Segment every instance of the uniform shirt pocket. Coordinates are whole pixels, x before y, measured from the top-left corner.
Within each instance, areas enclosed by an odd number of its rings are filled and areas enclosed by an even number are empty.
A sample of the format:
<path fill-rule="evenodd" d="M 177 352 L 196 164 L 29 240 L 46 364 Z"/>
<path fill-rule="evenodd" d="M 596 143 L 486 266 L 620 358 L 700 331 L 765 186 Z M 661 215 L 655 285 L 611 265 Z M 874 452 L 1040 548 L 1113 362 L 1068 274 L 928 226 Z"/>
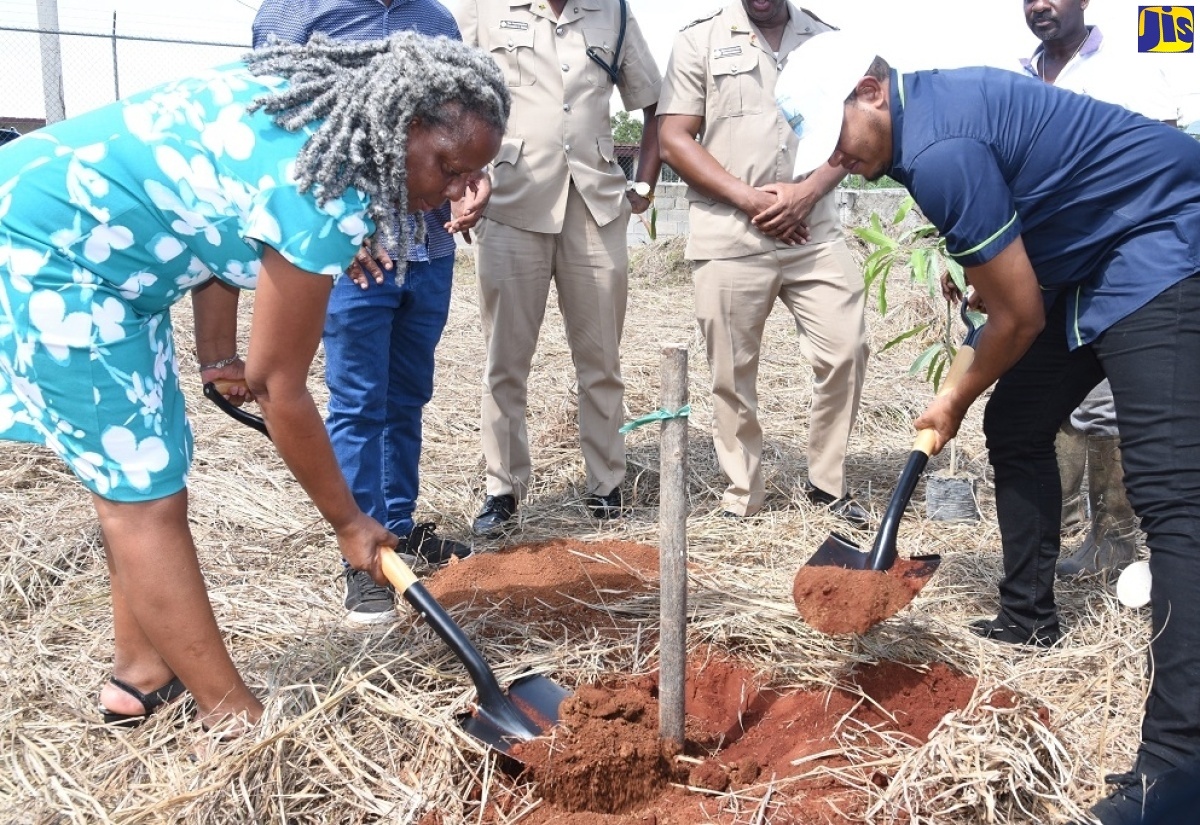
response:
<path fill-rule="evenodd" d="M 597 149 L 602 160 L 607 163 L 612 164 L 615 159 L 615 144 L 612 135 L 600 135 L 597 139 Z"/>
<path fill-rule="evenodd" d="M 612 85 L 612 79 L 590 54 L 594 54 L 598 58 L 615 69 L 619 69 L 615 62 L 618 57 L 615 52 L 617 37 L 617 32 L 608 27 L 585 26 L 582 31 L 589 55 L 586 73 L 586 79 L 591 85 L 603 88 Z"/>
<path fill-rule="evenodd" d="M 500 148 L 492 162 L 492 166 L 499 166 L 505 164 L 515 167 L 522 153 L 524 141 L 524 138 L 504 138 Z"/>
<path fill-rule="evenodd" d="M 519 86 L 532 85 L 536 80 L 536 76 L 533 49 L 535 32 L 531 24 L 526 21 L 514 21 L 502 20 L 493 33 L 491 44 L 491 55 L 504 74 L 508 86 Z"/>
<path fill-rule="evenodd" d="M 707 111 L 716 117 L 736 117 L 749 114 L 756 114 L 762 112 L 762 81 L 756 52 L 745 47 L 735 46 L 716 50 L 710 61 L 713 82 L 708 94 Z"/>

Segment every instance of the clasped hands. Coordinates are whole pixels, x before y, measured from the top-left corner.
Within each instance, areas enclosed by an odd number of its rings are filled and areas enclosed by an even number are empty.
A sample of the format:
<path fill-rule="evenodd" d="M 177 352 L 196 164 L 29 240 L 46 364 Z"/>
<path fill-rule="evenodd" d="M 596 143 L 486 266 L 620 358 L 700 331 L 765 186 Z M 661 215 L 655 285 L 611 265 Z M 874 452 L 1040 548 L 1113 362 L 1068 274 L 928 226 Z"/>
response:
<path fill-rule="evenodd" d="M 792 183 L 773 183 L 763 186 L 755 187 L 747 205 L 743 209 L 758 230 L 789 245 L 806 244 L 810 235 L 806 221 L 817 196 L 811 187 Z"/>

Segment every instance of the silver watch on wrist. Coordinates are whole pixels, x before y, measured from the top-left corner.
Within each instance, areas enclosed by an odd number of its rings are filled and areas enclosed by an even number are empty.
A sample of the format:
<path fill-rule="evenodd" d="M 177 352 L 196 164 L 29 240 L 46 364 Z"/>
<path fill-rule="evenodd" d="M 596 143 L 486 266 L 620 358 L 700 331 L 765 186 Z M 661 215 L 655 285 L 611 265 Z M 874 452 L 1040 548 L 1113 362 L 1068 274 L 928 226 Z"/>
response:
<path fill-rule="evenodd" d="M 644 181 L 627 181 L 626 189 L 645 199 L 652 201 L 653 197 L 652 188 L 650 184 Z"/>

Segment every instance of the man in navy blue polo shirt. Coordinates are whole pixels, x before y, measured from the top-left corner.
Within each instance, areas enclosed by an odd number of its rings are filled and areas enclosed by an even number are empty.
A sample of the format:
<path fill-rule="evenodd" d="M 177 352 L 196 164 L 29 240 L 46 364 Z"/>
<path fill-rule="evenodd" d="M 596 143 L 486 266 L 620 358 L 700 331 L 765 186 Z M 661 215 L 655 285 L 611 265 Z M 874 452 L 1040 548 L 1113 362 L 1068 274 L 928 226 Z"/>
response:
<path fill-rule="evenodd" d="M 323 341 L 326 358 L 325 376 L 330 395 L 326 424 L 336 457 L 360 508 L 403 539 L 396 551 L 411 565 L 436 565 L 471 554 L 471 547 L 437 536 L 432 523 L 415 524 L 413 517 L 418 494 L 423 408 L 433 393 L 434 353 L 448 317 L 456 241 L 446 227 L 467 229 L 480 215 L 489 182 L 483 176 L 471 216 L 452 223 L 450 203 L 440 204 L 424 213 L 425 241 L 411 243 L 406 253 L 407 267 L 401 283 L 397 283 L 392 265 L 400 250 L 378 249 L 360 255 L 357 264 L 374 276 L 365 290 L 349 277 L 338 277 L 331 293 Z M 436 0 L 264 0 L 253 22 L 253 43 L 256 48 L 273 39 L 302 44 L 318 33 L 339 40 L 376 40 L 404 31 L 461 40 L 460 30 L 449 10 Z M 396 619 L 393 590 L 345 565 L 347 620 L 368 625 Z"/>
<path fill-rule="evenodd" d="M 1136 763 L 1130 773 L 1108 778 L 1117 788 L 1091 810 L 1103 824 L 1193 822 L 1200 802 L 1200 533 L 1200 145 L 1176 129 L 1115 106 L 1006 71 L 978 68 L 900 74 L 844 32 L 817 35 L 795 52 L 779 84 L 779 106 L 800 137 L 796 173 L 805 173 L 826 162 L 872 179 L 887 174 L 907 187 L 923 213 L 939 229 L 989 315 L 972 364 L 954 390 L 933 400 L 914 425 L 937 430 L 937 450 L 955 435 L 970 404 L 995 382 L 983 419 L 989 455 L 995 471 L 996 505 L 1005 557 L 999 616 L 972 626 L 975 633 L 1002 642 L 1048 646 L 1058 641 L 1060 630 L 1053 592 L 1062 500 L 1053 444 L 1059 424 L 1105 376 L 1111 382 L 1122 441 L 1127 490 L 1151 547 L 1153 672 Z"/>

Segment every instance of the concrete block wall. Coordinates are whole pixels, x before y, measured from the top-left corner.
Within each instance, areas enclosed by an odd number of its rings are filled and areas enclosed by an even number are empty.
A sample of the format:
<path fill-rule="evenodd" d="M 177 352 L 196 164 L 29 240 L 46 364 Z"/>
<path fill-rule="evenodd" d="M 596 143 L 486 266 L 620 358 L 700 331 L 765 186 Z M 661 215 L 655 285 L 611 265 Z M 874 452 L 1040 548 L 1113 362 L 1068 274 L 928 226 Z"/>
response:
<path fill-rule="evenodd" d="M 679 235 L 686 235 L 688 231 L 688 201 L 686 197 L 687 185 L 680 183 L 661 183 L 656 187 L 653 207 L 657 213 L 655 222 L 657 238 L 664 239 Z M 630 246 L 649 242 L 649 231 L 650 209 L 642 215 L 633 215 L 630 220 L 627 233 Z"/>

